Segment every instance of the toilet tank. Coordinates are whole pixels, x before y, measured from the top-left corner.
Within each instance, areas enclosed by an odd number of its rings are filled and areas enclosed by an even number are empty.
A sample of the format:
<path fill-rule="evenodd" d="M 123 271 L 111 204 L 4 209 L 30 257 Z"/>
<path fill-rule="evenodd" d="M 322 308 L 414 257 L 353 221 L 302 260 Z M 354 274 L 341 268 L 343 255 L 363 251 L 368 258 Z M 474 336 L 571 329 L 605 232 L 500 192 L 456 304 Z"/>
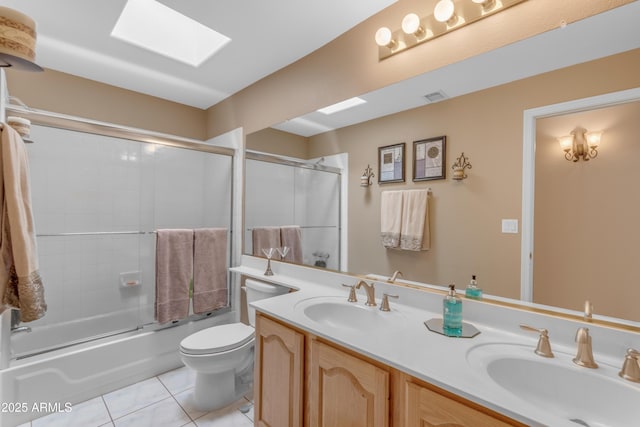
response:
<path fill-rule="evenodd" d="M 246 279 L 244 289 L 247 303 L 248 317 L 250 325 L 255 327 L 255 309 L 249 305 L 252 302 L 284 294 L 289 292 L 289 288 L 282 286 L 272 284 L 253 279 Z"/>

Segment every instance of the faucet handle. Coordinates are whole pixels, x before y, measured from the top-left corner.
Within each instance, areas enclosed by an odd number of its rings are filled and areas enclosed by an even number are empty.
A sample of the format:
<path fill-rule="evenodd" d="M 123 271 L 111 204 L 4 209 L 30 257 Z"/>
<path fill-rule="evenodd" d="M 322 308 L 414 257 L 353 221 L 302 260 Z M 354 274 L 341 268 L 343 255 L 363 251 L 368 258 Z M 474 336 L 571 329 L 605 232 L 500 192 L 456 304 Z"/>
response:
<path fill-rule="evenodd" d="M 520 326 L 521 329 L 529 331 L 536 332 L 540 334 L 538 342 L 535 353 L 543 357 L 551 358 L 555 357 L 551 349 L 550 341 L 548 335 L 548 330 L 543 328 L 537 328 L 522 324 Z"/>
<path fill-rule="evenodd" d="M 350 288 L 348 299 L 348 302 L 357 302 L 357 299 L 355 289 L 355 285 L 350 285 L 342 284 L 343 288 L 344 287 Z"/>
<path fill-rule="evenodd" d="M 629 348 L 626 353 L 625 359 L 622 367 L 620 373 L 619 371 L 619 376 L 627 380 L 634 382 L 640 382 L 640 351 L 633 349 Z"/>
<path fill-rule="evenodd" d="M 383 295 L 381 303 L 380 310 L 386 312 L 391 311 L 388 299 L 389 297 L 397 299 L 400 297 L 397 295 L 393 295 L 385 293 L 383 293 Z"/>
<path fill-rule="evenodd" d="M 578 345 L 578 348 L 576 356 L 573 360 L 574 363 L 580 366 L 594 369 L 598 368 L 598 364 L 595 361 L 593 357 L 592 346 L 592 339 L 589 333 L 589 329 L 585 327 L 582 327 L 577 329 L 575 340 Z"/>
<path fill-rule="evenodd" d="M 584 310 L 584 319 L 589 322 L 592 321 L 593 313 L 593 304 L 588 300 L 585 301 Z"/>

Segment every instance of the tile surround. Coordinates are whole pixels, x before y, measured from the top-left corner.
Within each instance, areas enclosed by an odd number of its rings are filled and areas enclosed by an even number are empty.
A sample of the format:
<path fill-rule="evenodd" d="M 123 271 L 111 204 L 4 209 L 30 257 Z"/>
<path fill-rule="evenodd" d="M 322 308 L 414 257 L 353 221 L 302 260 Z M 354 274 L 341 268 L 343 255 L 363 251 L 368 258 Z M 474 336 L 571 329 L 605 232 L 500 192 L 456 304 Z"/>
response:
<path fill-rule="evenodd" d="M 244 398 L 220 410 L 209 412 L 198 411 L 194 406 L 192 395 L 196 375 L 186 367 L 179 368 L 87 401 L 73 405 L 71 413 L 54 413 L 23 424 L 17 427 L 249 427 L 253 426 L 253 407 L 245 414 L 239 410 L 250 402 Z"/>

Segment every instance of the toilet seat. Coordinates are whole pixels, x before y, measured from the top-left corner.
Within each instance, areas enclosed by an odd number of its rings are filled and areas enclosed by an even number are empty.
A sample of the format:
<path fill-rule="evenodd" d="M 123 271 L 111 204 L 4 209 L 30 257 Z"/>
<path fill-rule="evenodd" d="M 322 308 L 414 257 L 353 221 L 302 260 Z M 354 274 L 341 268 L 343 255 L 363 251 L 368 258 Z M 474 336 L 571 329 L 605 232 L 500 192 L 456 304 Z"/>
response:
<path fill-rule="evenodd" d="M 180 351 L 186 354 L 194 355 L 211 354 L 219 353 L 234 349 L 242 346 L 250 341 L 254 338 L 254 328 L 243 323 L 233 323 L 206 328 L 183 339 L 180 344 Z"/>

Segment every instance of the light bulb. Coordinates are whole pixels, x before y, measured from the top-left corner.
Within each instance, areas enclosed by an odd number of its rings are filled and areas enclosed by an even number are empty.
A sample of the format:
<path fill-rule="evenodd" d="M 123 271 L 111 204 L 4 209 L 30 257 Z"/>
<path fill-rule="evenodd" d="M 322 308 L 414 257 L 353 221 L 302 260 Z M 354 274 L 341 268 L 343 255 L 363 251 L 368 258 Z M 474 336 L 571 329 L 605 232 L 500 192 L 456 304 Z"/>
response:
<path fill-rule="evenodd" d="M 434 16 L 437 21 L 442 22 L 446 22 L 450 20 L 454 15 L 455 6 L 452 0 L 440 0 L 436 5 L 434 11 Z"/>
<path fill-rule="evenodd" d="M 558 141 L 563 151 L 566 151 L 564 152 L 570 151 L 573 147 L 574 136 L 572 135 L 567 135 L 569 136 L 565 136 L 558 138 Z"/>
<path fill-rule="evenodd" d="M 601 140 L 602 132 L 589 132 L 585 134 L 585 137 L 587 141 L 588 146 L 591 148 L 595 148 L 599 146 Z"/>
<path fill-rule="evenodd" d="M 392 34 L 390 29 L 386 27 L 382 27 L 377 30 L 375 36 L 375 40 L 378 45 L 382 47 L 391 47 L 394 43 L 392 39 Z"/>
<path fill-rule="evenodd" d="M 402 21 L 402 30 L 407 34 L 415 34 L 420 32 L 421 28 L 420 23 L 420 19 L 418 15 L 414 13 L 410 13 L 405 16 Z"/>

